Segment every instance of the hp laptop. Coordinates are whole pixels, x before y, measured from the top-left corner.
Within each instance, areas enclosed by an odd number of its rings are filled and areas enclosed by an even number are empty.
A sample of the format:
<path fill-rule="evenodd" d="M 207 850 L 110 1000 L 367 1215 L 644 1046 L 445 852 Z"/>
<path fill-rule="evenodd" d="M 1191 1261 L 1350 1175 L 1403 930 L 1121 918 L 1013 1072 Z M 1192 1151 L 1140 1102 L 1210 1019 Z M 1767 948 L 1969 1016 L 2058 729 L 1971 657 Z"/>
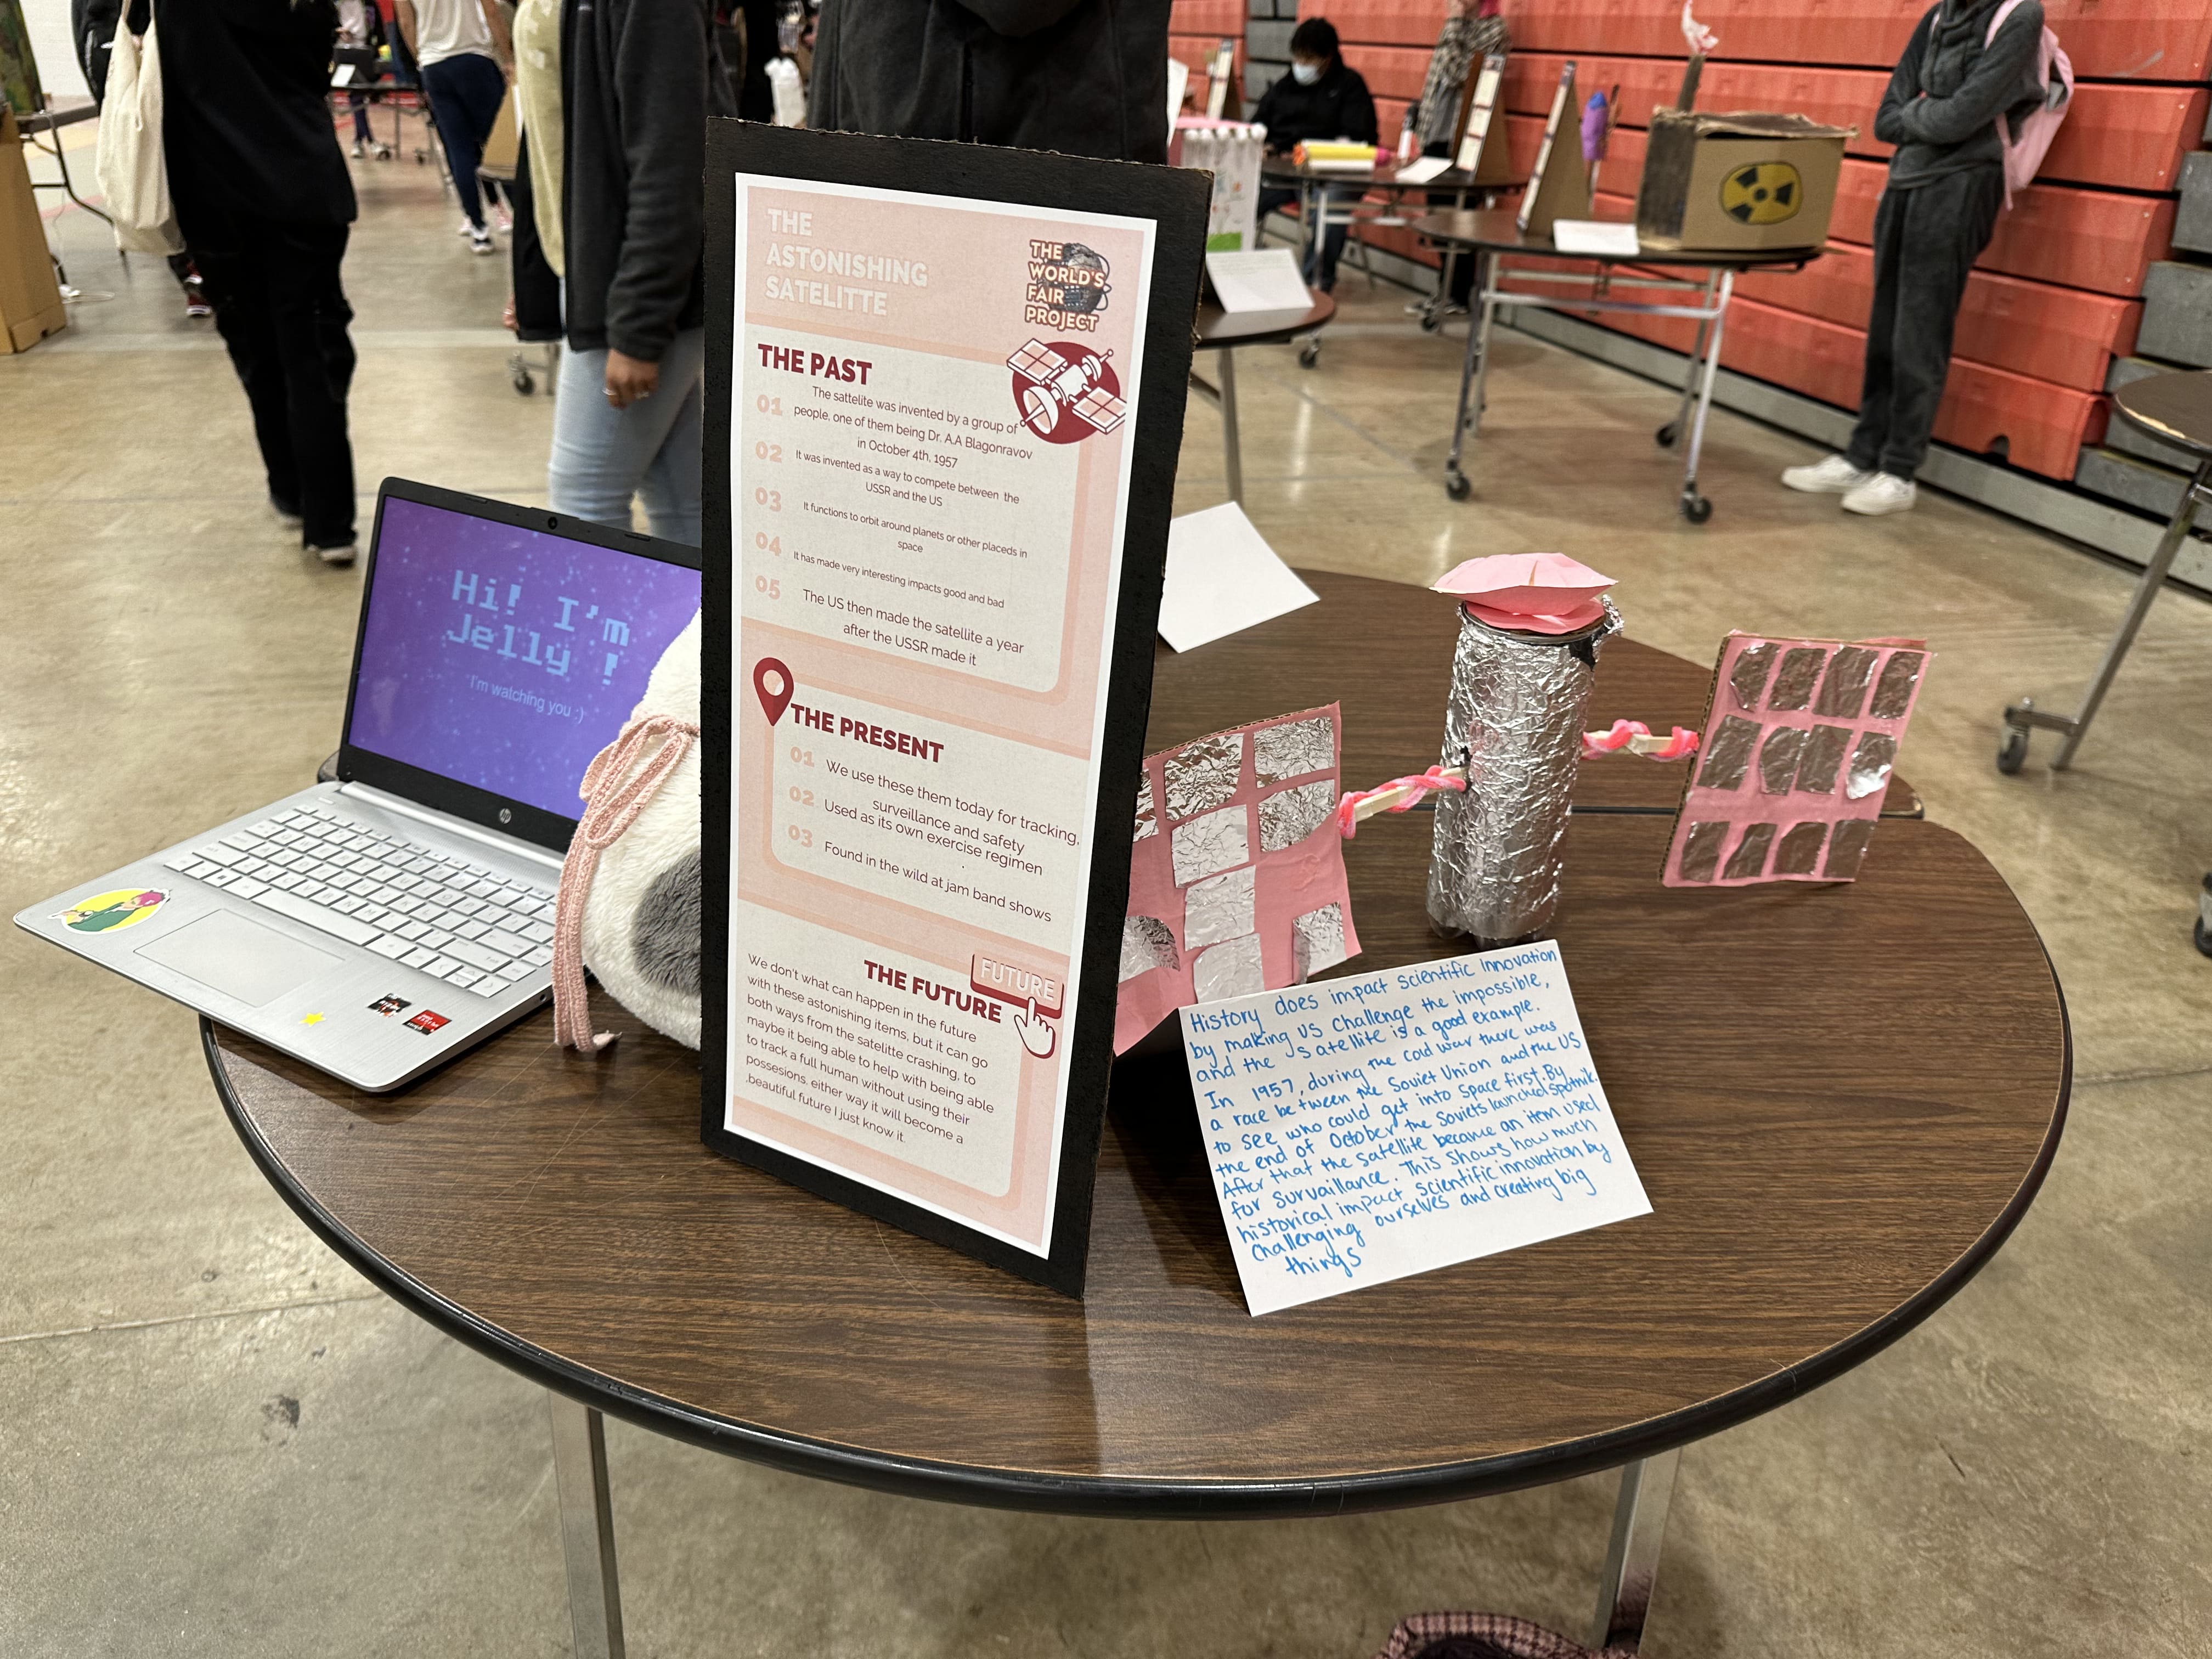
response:
<path fill-rule="evenodd" d="M 701 607 L 696 549 L 391 478 L 380 489 L 335 777 L 76 887 L 16 915 L 17 925 L 368 1091 L 404 1085 L 548 1000 L 555 895 L 586 766 L 629 719 L 660 654 Z"/>

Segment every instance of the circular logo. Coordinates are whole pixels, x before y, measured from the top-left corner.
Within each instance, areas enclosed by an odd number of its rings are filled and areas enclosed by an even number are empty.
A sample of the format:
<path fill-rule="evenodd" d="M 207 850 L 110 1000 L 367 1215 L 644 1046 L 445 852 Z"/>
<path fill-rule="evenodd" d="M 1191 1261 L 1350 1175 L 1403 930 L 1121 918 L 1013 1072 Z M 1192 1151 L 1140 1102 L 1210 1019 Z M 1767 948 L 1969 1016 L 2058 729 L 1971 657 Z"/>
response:
<path fill-rule="evenodd" d="M 1065 243 L 1063 263 L 1066 269 L 1058 302 L 1060 308 L 1072 313 L 1090 313 L 1103 308 L 1108 290 L 1105 279 L 1109 273 L 1108 261 L 1095 250 L 1078 242 Z"/>
<path fill-rule="evenodd" d="M 161 890 L 125 888 L 94 896 L 58 914 L 58 918 L 71 930 L 86 933 L 109 932 L 133 926 L 150 915 L 168 901 L 168 894 Z"/>
<path fill-rule="evenodd" d="M 1768 161 L 1735 169 L 1723 180 L 1720 200 L 1723 211 L 1741 223 L 1762 225 L 1781 222 L 1796 216 L 1802 204 L 1803 185 L 1797 170 L 1787 162 Z"/>
<path fill-rule="evenodd" d="M 1043 355 L 1021 357 L 1012 382 L 1017 413 L 1031 431 L 1048 443 L 1073 443 L 1120 423 L 1119 380 L 1108 359 L 1086 346 L 1067 342 L 1038 343 Z M 1103 393 L 1106 406 L 1095 396 Z"/>

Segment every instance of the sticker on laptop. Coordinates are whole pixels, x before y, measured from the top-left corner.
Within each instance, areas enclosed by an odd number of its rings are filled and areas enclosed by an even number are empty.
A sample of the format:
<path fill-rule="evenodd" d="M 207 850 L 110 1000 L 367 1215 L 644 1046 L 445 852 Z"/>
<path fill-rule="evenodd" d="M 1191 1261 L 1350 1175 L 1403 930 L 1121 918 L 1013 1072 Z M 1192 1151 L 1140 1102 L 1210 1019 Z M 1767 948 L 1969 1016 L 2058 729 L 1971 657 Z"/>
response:
<path fill-rule="evenodd" d="M 161 890 L 125 888 L 94 896 L 56 915 L 70 930 L 89 933 L 117 931 L 135 925 L 154 914 L 168 901 L 169 894 Z"/>
<path fill-rule="evenodd" d="M 386 995 L 367 1006 L 368 1012 L 387 1018 L 404 1012 L 413 1006 L 410 1000 L 395 995 Z"/>
<path fill-rule="evenodd" d="M 447 1017 L 425 1009 L 405 1022 L 407 1027 L 426 1036 L 433 1035 L 450 1022 Z"/>

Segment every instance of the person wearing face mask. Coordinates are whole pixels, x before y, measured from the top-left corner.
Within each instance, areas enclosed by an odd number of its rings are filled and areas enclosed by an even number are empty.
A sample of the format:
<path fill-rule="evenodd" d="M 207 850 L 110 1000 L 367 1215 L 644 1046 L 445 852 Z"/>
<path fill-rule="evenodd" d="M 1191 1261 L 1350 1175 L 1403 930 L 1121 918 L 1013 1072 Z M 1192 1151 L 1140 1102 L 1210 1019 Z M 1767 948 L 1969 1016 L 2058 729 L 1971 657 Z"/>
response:
<path fill-rule="evenodd" d="M 1267 149 L 1273 154 L 1287 156 L 1300 142 L 1345 140 L 1371 144 L 1379 142 L 1374 101 L 1362 76 L 1341 60 L 1337 31 L 1325 18 L 1310 17 L 1300 22 L 1291 38 L 1291 70 L 1267 89 L 1250 119 L 1267 128 Z M 1316 261 L 1305 273 L 1307 281 L 1325 293 L 1333 289 L 1348 226 L 1332 222 L 1317 243 Z M 1267 188 L 1261 192 L 1256 209 L 1261 220 L 1295 199 L 1295 191 Z M 1331 204 L 1358 199 L 1365 191 L 1362 185 L 1330 185 L 1328 194 Z"/>

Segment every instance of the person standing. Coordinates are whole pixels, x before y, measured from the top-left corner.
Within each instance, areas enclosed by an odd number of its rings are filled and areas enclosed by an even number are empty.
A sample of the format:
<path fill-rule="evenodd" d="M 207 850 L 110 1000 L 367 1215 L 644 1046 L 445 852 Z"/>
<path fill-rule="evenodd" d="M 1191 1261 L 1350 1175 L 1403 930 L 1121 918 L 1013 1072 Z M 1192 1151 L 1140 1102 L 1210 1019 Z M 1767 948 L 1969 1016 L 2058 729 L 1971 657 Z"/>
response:
<path fill-rule="evenodd" d="M 1448 14 L 1425 76 L 1417 110 L 1423 155 L 1432 157 L 1455 157 L 1462 136 L 1458 125 L 1468 81 L 1487 56 L 1505 54 L 1510 49 L 1510 32 L 1500 9 L 1500 0 L 1450 0 Z M 1449 298 L 1455 305 L 1466 308 L 1479 259 L 1465 252 L 1452 260 Z M 1431 208 L 1449 208 L 1459 198 L 1455 191 L 1431 191 L 1426 200 Z"/>
<path fill-rule="evenodd" d="M 1867 334 L 1860 412 L 1846 452 L 1784 471 L 1782 483 L 1803 493 L 1840 494 L 1844 510 L 1869 516 L 1909 510 L 1917 498 L 1914 475 L 1924 459 L 1947 378 L 1956 317 L 1972 268 L 1987 245 L 2005 204 L 2004 146 L 1996 122 L 2017 123 L 2045 98 L 2040 49 L 2045 15 L 2039 0 L 2021 0 L 1992 40 L 1988 32 L 2003 0 L 1942 0 L 1921 18 L 1885 92 L 1875 118 L 1875 137 L 1896 146 L 1874 223 L 1875 289 Z"/>
<path fill-rule="evenodd" d="M 1338 32 L 1325 18 L 1316 16 L 1301 21 L 1291 37 L 1291 70 L 1269 88 L 1249 118 L 1267 128 L 1266 147 L 1272 153 L 1286 156 L 1300 142 L 1342 140 L 1372 144 L 1378 143 L 1377 118 L 1373 99 L 1362 76 L 1341 59 Z M 1323 293 L 1333 290 L 1349 225 L 1332 222 L 1315 241 L 1305 279 Z M 1260 220 L 1297 198 L 1297 191 L 1274 187 L 1261 191 L 1255 208 Z M 1325 191 L 1324 218 L 1330 217 L 1328 207 L 1359 199 L 1367 187 L 1357 185 L 1329 185 Z"/>
<path fill-rule="evenodd" d="M 549 468 L 549 503 L 556 511 L 627 528 L 634 498 L 642 497 L 653 535 L 696 546 L 702 543 L 702 425 L 705 356 L 702 190 L 706 118 L 734 113 L 734 101 L 715 41 L 711 0 L 572 0 L 561 12 L 560 68 L 564 127 L 561 191 L 568 350 L 562 360 Z"/>
<path fill-rule="evenodd" d="M 817 24 L 807 118 L 811 128 L 971 142 L 1100 158 L 1164 164 L 1167 152 L 1166 66 L 1170 0 L 824 0 Z"/>
<path fill-rule="evenodd" d="M 488 256 L 495 252 L 477 175 L 484 145 L 496 121 L 507 84 L 505 66 L 514 60 L 506 21 L 495 0 L 396 0 L 401 34 L 419 66 L 422 83 L 464 214 L 460 232 L 469 238 L 473 253 Z"/>
<path fill-rule="evenodd" d="M 163 138 L 171 191 L 180 231 L 216 308 L 216 322 L 250 404 L 272 506 L 285 522 L 299 526 L 303 546 L 330 564 L 349 564 L 356 556 L 356 499 L 346 403 L 356 357 L 347 330 L 352 316 L 339 276 L 356 208 L 355 192 L 326 104 L 337 19 L 333 0 L 154 0 L 165 88 Z"/>

